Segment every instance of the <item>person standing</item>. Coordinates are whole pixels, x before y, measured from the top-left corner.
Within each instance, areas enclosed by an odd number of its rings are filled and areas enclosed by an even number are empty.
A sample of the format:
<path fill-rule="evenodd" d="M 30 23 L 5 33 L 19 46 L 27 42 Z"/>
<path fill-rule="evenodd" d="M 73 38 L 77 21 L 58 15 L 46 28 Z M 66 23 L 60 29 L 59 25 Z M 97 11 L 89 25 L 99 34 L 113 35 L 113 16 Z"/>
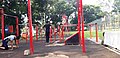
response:
<path fill-rule="evenodd" d="M 50 30 L 50 26 L 51 26 L 49 22 L 47 21 L 45 25 L 44 26 L 46 30 L 45 30 L 46 42 L 47 43 L 49 43 L 49 38 Z"/>

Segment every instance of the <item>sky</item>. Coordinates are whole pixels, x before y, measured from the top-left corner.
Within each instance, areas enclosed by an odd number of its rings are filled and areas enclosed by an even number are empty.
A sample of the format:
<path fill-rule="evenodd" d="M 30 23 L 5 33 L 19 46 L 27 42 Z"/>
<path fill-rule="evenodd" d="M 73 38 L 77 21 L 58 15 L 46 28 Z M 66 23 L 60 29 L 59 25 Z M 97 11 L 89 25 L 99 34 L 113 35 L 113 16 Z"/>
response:
<path fill-rule="evenodd" d="M 99 0 L 82 0 L 84 6 L 85 4 L 89 5 L 97 5 L 98 4 L 97 1 Z"/>
<path fill-rule="evenodd" d="M 111 12 L 114 9 L 112 8 L 114 0 L 110 0 L 110 3 L 109 0 L 82 0 L 83 3 L 83 5 L 86 5 L 87 4 L 87 5 L 100 5 L 100 6 L 103 6 L 101 7 L 101 10 L 103 10 L 103 11 Z M 102 3 L 102 4 L 101 3 Z M 100 4 L 101 4 L 101 5 Z"/>

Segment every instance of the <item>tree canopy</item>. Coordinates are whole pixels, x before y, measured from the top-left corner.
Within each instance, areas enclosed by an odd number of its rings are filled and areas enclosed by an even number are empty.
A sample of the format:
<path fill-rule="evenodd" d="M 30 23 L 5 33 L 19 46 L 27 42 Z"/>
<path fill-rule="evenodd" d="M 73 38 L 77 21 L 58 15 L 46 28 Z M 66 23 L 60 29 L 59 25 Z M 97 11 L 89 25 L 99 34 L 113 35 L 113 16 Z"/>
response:
<path fill-rule="evenodd" d="M 40 22 L 42 24 L 46 23 L 44 22 L 48 20 L 54 21 L 53 22 L 54 24 L 58 24 L 56 23 L 61 22 L 62 15 L 64 14 L 69 18 L 67 19 L 71 22 L 69 23 L 75 23 L 76 25 L 77 21 L 76 22 L 77 18 L 77 5 L 78 7 L 77 2 L 76 0 L 31 0 L 32 8 L 32 15 L 33 23 Z M 18 16 L 20 21 L 19 23 L 22 23 L 21 15 L 26 14 L 27 14 L 27 1 L 25 0 L 5 0 L 1 2 L 0 3 L 0 7 L 4 8 L 6 14 L 14 15 Z M 98 6 L 88 5 L 86 5 L 82 8 L 84 8 L 84 11 L 85 23 L 88 23 L 94 20 L 101 18 L 104 14 L 100 9 L 100 7 Z M 70 17 L 74 15 L 76 17 Z"/>

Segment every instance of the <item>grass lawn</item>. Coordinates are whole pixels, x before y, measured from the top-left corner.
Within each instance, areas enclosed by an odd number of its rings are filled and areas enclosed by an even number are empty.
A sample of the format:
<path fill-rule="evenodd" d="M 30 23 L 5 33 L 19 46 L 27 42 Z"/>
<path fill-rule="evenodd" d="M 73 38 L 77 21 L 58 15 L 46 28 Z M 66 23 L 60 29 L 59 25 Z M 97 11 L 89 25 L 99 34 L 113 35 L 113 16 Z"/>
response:
<path fill-rule="evenodd" d="M 89 31 L 85 31 L 85 38 L 90 38 L 90 32 Z M 101 39 L 103 39 L 103 32 L 99 31 L 98 32 L 98 37 Z M 96 37 L 96 32 L 94 30 L 92 33 L 92 37 Z"/>
<path fill-rule="evenodd" d="M 89 31 L 85 31 L 84 34 L 85 38 L 90 38 L 90 32 Z M 102 33 L 104 32 L 99 31 L 98 33 L 98 37 L 101 39 L 103 39 L 103 34 Z M 92 33 L 92 37 L 95 38 L 96 36 L 96 32 L 94 30 Z M 68 32 L 70 35 L 71 33 L 71 35 L 76 33 L 78 31 L 70 31 L 72 32 Z"/>

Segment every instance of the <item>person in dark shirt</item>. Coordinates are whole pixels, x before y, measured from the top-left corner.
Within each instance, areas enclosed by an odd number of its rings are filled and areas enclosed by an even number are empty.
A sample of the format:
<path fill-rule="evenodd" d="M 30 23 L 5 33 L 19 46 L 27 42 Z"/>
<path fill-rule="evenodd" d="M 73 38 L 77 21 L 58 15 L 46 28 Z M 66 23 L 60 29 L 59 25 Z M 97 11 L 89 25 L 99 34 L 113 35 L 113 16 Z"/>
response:
<path fill-rule="evenodd" d="M 46 38 L 46 42 L 49 43 L 49 38 L 50 30 L 50 26 L 51 26 L 49 22 L 47 21 L 45 25 L 43 26 L 46 28 L 45 33 Z"/>

